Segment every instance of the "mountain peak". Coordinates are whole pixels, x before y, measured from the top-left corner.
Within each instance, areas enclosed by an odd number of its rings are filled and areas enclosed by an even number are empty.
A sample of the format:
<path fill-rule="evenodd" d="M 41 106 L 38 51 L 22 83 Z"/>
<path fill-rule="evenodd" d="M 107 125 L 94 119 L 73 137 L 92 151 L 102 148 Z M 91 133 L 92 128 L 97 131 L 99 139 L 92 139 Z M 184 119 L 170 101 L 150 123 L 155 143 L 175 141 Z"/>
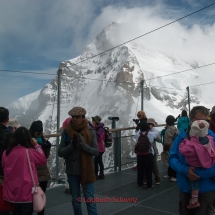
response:
<path fill-rule="evenodd" d="M 115 40 L 115 36 L 117 28 L 118 28 L 118 24 L 114 22 L 113 22 L 107 26 L 107 27 L 103 29 L 99 35 L 98 35 L 94 41 L 95 44 L 98 50 L 104 51 L 112 48 L 117 45 Z"/>

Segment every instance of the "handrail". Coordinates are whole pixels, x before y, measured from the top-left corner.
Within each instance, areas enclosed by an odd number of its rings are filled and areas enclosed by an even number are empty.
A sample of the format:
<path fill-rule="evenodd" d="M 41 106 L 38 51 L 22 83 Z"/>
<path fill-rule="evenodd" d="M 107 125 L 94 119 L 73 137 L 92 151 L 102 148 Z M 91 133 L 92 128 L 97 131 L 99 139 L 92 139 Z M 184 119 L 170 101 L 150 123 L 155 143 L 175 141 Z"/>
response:
<path fill-rule="evenodd" d="M 127 130 L 131 130 L 136 128 L 136 126 L 132 126 L 134 127 L 121 128 L 109 129 L 110 132 L 113 132 Z M 44 134 L 43 136 L 46 138 L 54 137 L 58 137 L 61 136 L 61 133 L 56 133 L 52 134 Z M 165 124 L 160 124 L 158 125 L 153 126 L 155 127 L 163 127 L 167 125 Z"/>

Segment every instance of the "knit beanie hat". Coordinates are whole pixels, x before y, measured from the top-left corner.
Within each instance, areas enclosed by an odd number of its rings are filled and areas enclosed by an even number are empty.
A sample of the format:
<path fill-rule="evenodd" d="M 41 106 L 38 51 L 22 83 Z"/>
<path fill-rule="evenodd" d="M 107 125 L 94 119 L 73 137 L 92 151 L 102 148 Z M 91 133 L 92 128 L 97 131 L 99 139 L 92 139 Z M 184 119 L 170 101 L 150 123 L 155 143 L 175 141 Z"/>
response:
<path fill-rule="evenodd" d="M 190 135 L 191 136 L 203 137 L 207 136 L 208 132 L 209 123 L 207 121 L 203 120 L 197 120 L 193 122 L 191 126 Z"/>
<path fill-rule="evenodd" d="M 137 115 L 141 115 L 142 118 L 146 118 L 146 115 L 144 111 L 141 110 L 137 112 Z"/>
<path fill-rule="evenodd" d="M 39 121 L 34 121 L 31 125 L 29 130 L 33 132 L 38 132 L 42 133 L 43 131 L 43 126 L 42 121 L 38 120 Z"/>

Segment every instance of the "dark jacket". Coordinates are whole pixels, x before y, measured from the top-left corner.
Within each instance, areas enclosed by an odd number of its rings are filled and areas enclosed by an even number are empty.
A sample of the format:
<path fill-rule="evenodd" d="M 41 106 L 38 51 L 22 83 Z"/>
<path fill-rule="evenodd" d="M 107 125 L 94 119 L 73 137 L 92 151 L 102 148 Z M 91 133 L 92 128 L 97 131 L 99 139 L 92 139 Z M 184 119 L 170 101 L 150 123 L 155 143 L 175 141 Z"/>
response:
<path fill-rule="evenodd" d="M 74 149 L 73 144 L 69 143 L 71 142 L 64 141 L 68 138 L 65 138 L 64 133 L 63 131 L 62 134 L 60 145 L 58 150 L 58 154 L 59 156 L 64 158 L 65 159 L 66 167 L 66 171 L 64 171 L 68 174 L 76 175 L 80 175 L 81 163 L 81 150 L 92 156 L 98 156 L 99 154 L 96 136 L 96 134 L 93 128 L 91 127 L 89 127 L 90 132 L 92 136 L 92 146 L 85 144 L 82 146 L 81 147 L 78 143 L 77 145 Z"/>
<path fill-rule="evenodd" d="M 48 169 L 47 164 L 46 164 L 42 166 L 38 166 L 36 167 L 38 176 L 38 180 L 39 182 L 43 181 L 47 181 L 50 180 L 51 176 L 50 178 L 50 173 Z M 42 140 L 43 138 L 43 144 L 41 144 L 41 146 L 46 157 L 47 160 L 50 154 L 51 144 L 47 139 L 46 141 L 43 137 Z"/>
<path fill-rule="evenodd" d="M 138 132 L 140 130 L 140 126 L 142 122 L 147 122 L 147 118 L 145 118 L 141 119 L 138 123 L 136 128 L 136 132 Z"/>
<path fill-rule="evenodd" d="M 2 163 L 2 156 L 5 149 L 6 151 L 6 149 L 8 145 L 8 137 L 12 135 L 12 132 L 8 130 L 6 126 L 2 124 L 0 124 L 0 177 L 3 178 L 4 172 L 3 174 Z"/>

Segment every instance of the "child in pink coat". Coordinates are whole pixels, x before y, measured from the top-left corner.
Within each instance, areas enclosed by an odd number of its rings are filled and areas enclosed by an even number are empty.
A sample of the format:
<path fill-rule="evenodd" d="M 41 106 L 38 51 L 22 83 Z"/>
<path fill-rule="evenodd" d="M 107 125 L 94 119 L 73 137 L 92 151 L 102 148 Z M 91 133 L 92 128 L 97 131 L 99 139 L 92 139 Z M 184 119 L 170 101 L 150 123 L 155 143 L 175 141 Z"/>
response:
<path fill-rule="evenodd" d="M 186 157 L 186 161 L 190 166 L 200 168 L 208 168 L 212 167 L 215 162 L 215 149 L 214 144 L 213 137 L 212 137 L 206 134 L 208 134 L 208 129 L 209 125 L 207 121 L 203 120 L 197 120 L 192 123 L 190 133 L 190 139 L 185 138 L 181 144 L 180 143 L 179 149 L 181 154 Z M 200 206 L 198 199 L 199 189 L 199 180 L 190 181 L 189 182 L 192 195 L 192 197 L 187 208 L 190 209 L 195 208 Z"/>

